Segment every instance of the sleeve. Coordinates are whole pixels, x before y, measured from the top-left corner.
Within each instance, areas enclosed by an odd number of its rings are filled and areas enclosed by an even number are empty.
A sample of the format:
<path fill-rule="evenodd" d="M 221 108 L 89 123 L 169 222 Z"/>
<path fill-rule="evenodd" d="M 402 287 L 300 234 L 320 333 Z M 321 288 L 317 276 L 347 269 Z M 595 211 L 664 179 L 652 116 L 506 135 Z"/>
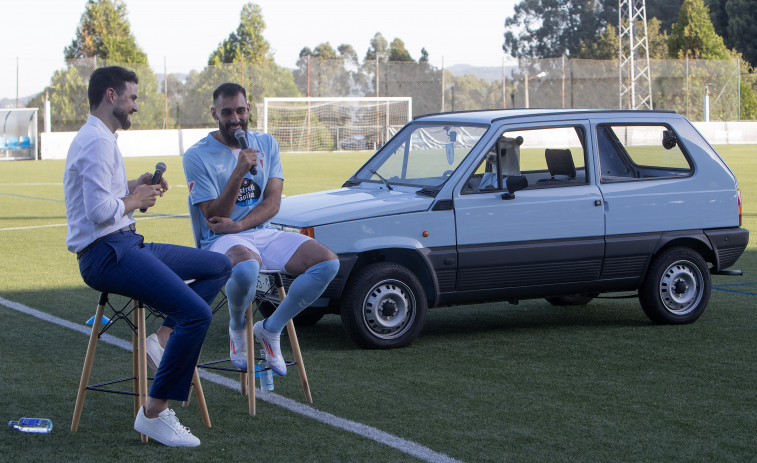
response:
<path fill-rule="evenodd" d="M 110 162 L 113 156 L 114 148 L 111 142 L 103 138 L 99 138 L 82 148 L 85 152 L 79 160 L 79 169 L 82 181 L 84 206 L 86 217 L 94 223 L 106 226 L 113 223 L 124 214 L 125 206 L 119 196 L 121 192 L 111 191 L 116 163 Z"/>
<path fill-rule="evenodd" d="M 280 156 L 280 149 L 278 143 L 274 137 L 269 135 L 270 139 L 270 158 L 269 162 L 270 164 L 270 168 L 268 176 L 270 178 L 277 178 L 284 179 Z"/>
<path fill-rule="evenodd" d="M 199 150 L 195 148 L 191 148 L 183 155 L 183 164 L 190 200 L 192 205 L 196 205 L 203 202 L 216 199 L 220 194 L 209 173 L 205 164 L 200 157 Z"/>

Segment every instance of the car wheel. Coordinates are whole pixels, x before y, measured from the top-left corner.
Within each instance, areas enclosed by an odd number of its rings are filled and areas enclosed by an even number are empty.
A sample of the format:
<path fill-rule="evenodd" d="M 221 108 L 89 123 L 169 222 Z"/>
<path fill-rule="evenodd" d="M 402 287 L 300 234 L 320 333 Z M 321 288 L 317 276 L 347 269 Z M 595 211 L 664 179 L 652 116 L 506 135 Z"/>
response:
<path fill-rule="evenodd" d="M 711 278 L 704 258 L 697 252 L 691 249 L 678 247 L 666 250 L 654 258 L 639 291 L 639 297 L 641 305 L 646 315 L 654 322 L 660 324 L 682 324 L 694 322 L 703 312 L 708 302 L 711 291 Z"/>
<path fill-rule="evenodd" d="M 380 262 L 368 266 L 358 272 L 347 288 L 342 299 L 341 317 L 344 328 L 349 337 L 360 347 L 385 349 L 404 347 L 410 344 L 419 334 L 425 322 L 427 303 L 425 294 L 418 278 L 406 267 L 394 263 Z"/>
<path fill-rule="evenodd" d="M 325 314 L 325 308 L 319 307 L 308 307 L 293 318 L 294 326 L 314 326 Z M 271 316 L 277 307 L 273 302 L 266 300 L 262 300 L 258 305 L 258 309 L 263 317 L 267 318 Z"/>
<path fill-rule="evenodd" d="M 597 297 L 599 293 L 585 293 L 581 294 L 577 294 L 557 296 L 548 297 L 544 298 L 551 304 L 557 306 L 581 306 L 586 305 L 596 297 Z"/>

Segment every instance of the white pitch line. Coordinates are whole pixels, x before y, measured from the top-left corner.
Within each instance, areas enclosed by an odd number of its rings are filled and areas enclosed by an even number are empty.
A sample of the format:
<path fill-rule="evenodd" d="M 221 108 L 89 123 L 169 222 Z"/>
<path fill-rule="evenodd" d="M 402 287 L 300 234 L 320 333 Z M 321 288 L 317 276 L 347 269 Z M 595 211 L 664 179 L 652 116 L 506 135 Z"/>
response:
<path fill-rule="evenodd" d="M 321 411 L 271 392 L 261 390 L 256 387 L 256 397 L 270 404 L 275 405 L 330 426 L 341 429 L 395 449 L 412 456 L 431 463 L 460 463 L 460 461 L 426 447 L 390 434 L 373 427 L 356 422 Z M 0 305 L 8 308 L 83 334 L 90 336 L 91 328 L 60 318 L 39 310 L 0 297 Z M 221 375 L 203 370 L 199 372 L 202 378 L 217 384 L 241 392 L 239 381 L 231 379 Z M 104 334 L 100 337 L 101 341 L 131 352 L 132 343 L 108 334 Z"/>
<path fill-rule="evenodd" d="M 68 224 L 64 223 L 62 224 L 53 224 L 33 226 L 24 227 L 20 227 L 0 228 L 0 231 L 14 231 L 21 230 L 38 229 L 56 227 L 64 227 Z M 169 218 L 187 218 L 189 214 L 179 214 L 175 215 L 164 215 L 145 217 L 141 217 L 134 220 L 139 221 L 158 219 Z"/>

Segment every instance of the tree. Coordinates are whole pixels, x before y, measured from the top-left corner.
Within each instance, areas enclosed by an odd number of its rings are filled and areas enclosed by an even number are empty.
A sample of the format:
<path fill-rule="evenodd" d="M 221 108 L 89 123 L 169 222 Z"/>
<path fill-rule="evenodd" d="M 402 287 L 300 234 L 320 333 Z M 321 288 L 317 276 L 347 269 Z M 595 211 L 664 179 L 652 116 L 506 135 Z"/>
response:
<path fill-rule="evenodd" d="M 265 27 L 261 7 L 253 3 L 248 3 L 243 6 L 240 16 L 240 23 L 235 32 L 230 33 L 229 37 L 222 42 L 209 58 L 208 65 L 213 65 L 238 62 L 242 60 L 249 63 L 259 63 L 272 61 L 269 43 L 264 39 L 263 34 Z"/>
<path fill-rule="evenodd" d="M 578 53 L 582 42 L 588 43 L 596 39 L 606 26 L 617 22 L 618 14 L 618 0 L 608 0 L 587 1 L 583 0 L 524 0 L 514 6 L 515 14 L 505 20 L 505 29 L 503 49 L 514 57 L 521 58 L 551 58 L 565 55 L 572 56 Z"/>
<path fill-rule="evenodd" d="M 126 7 L 122 0 L 89 0 L 85 6 L 85 11 L 82 16 L 75 37 L 70 45 L 64 49 L 64 56 L 66 60 L 96 57 L 100 59 L 123 63 L 147 64 L 147 55 L 140 49 L 131 33 L 127 15 Z"/>
<path fill-rule="evenodd" d="M 364 60 L 366 62 L 378 60 L 382 62 L 387 62 L 389 55 L 389 47 L 387 41 L 380 32 L 377 32 L 371 40 L 370 42 L 370 46 L 367 51 Z"/>
<path fill-rule="evenodd" d="M 51 80 L 51 85 L 29 103 L 28 107 L 39 107 L 43 105 L 45 92 L 49 97 L 51 112 L 55 118 L 53 126 L 56 130 L 77 130 L 86 120 L 89 110 L 87 91 L 89 77 L 96 66 L 119 65 L 129 68 L 137 74 L 139 81 L 139 116 L 133 119 L 133 129 L 153 128 L 172 125 L 172 121 L 166 120 L 163 95 L 158 93 L 157 78 L 147 64 L 147 56 L 136 44 L 135 38 L 131 35 L 126 8 L 122 0 L 89 0 L 86 5 L 71 45 L 65 48 L 64 55 L 67 61 L 67 69 L 55 72 Z"/>
<path fill-rule="evenodd" d="M 89 111 L 89 105 L 87 97 L 87 81 L 80 71 L 76 66 L 71 65 L 64 69 L 55 71 L 52 77 L 50 86 L 28 102 L 27 107 L 43 108 L 45 97 L 49 98 L 53 120 L 51 126 L 58 131 L 74 131 L 80 129 Z M 39 123 L 43 122 L 41 117 Z"/>
<path fill-rule="evenodd" d="M 421 49 L 421 56 L 418 61 L 420 63 L 428 63 L 429 59 L 429 55 L 425 47 Z"/>
<path fill-rule="evenodd" d="M 590 42 L 582 41 L 579 51 L 575 57 L 585 59 L 610 60 L 614 60 L 618 59 L 618 46 L 619 40 L 617 29 L 612 25 L 608 24 L 606 28 L 596 40 Z M 662 28 L 661 20 L 655 18 L 648 19 L 647 27 L 649 59 L 665 59 L 669 58 L 668 41 L 668 34 Z M 643 23 L 638 22 L 636 28 L 643 28 Z"/>
<path fill-rule="evenodd" d="M 388 61 L 414 61 L 407 50 L 406 50 L 404 42 L 400 38 L 395 38 L 391 43 L 389 49 Z"/>
<path fill-rule="evenodd" d="M 698 59 L 730 59 L 731 55 L 725 45 L 722 38 L 718 36 L 710 19 L 709 10 L 702 0 L 684 0 L 679 13 L 679 19 L 673 26 L 669 39 L 669 51 L 671 56 L 681 58 L 687 57 Z"/>
<path fill-rule="evenodd" d="M 728 19 L 725 38 L 725 43 L 730 47 L 734 48 L 743 54 L 744 59 L 748 61 L 752 66 L 757 66 L 757 10 L 753 1 L 749 0 L 727 0 L 725 7 Z"/>

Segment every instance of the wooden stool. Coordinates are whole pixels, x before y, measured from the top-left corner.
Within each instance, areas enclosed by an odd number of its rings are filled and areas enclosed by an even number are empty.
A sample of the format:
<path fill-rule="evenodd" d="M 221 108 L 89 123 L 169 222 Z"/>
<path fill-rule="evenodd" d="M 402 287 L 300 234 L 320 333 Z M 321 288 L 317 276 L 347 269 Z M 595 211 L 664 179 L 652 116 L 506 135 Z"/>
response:
<path fill-rule="evenodd" d="M 146 333 L 145 323 L 147 310 L 153 315 L 158 316 L 157 312 L 145 307 L 141 302 L 131 300 L 131 309 L 128 302 L 120 311 L 113 307 L 109 302 L 107 293 L 100 293 L 91 333 L 88 345 L 78 391 L 71 427 L 72 432 L 77 432 L 87 390 L 124 394 L 134 396 L 133 408 L 135 417 L 146 400 L 148 389 L 147 385 L 148 377 L 145 345 Z M 124 320 L 129 324 L 132 331 L 132 376 L 115 380 L 89 385 L 89 380 L 94 360 L 98 340 L 103 333 L 118 320 Z M 208 428 L 211 424 L 197 369 L 195 369 L 193 380 L 193 389 L 198 402 L 203 422 Z M 133 392 L 110 389 L 109 386 L 126 381 L 133 381 Z M 113 310 L 114 316 L 101 330 L 102 320 L 106 305 Z M 141 435 L 142 442 L 147 442 L 147 436 Z"/>

